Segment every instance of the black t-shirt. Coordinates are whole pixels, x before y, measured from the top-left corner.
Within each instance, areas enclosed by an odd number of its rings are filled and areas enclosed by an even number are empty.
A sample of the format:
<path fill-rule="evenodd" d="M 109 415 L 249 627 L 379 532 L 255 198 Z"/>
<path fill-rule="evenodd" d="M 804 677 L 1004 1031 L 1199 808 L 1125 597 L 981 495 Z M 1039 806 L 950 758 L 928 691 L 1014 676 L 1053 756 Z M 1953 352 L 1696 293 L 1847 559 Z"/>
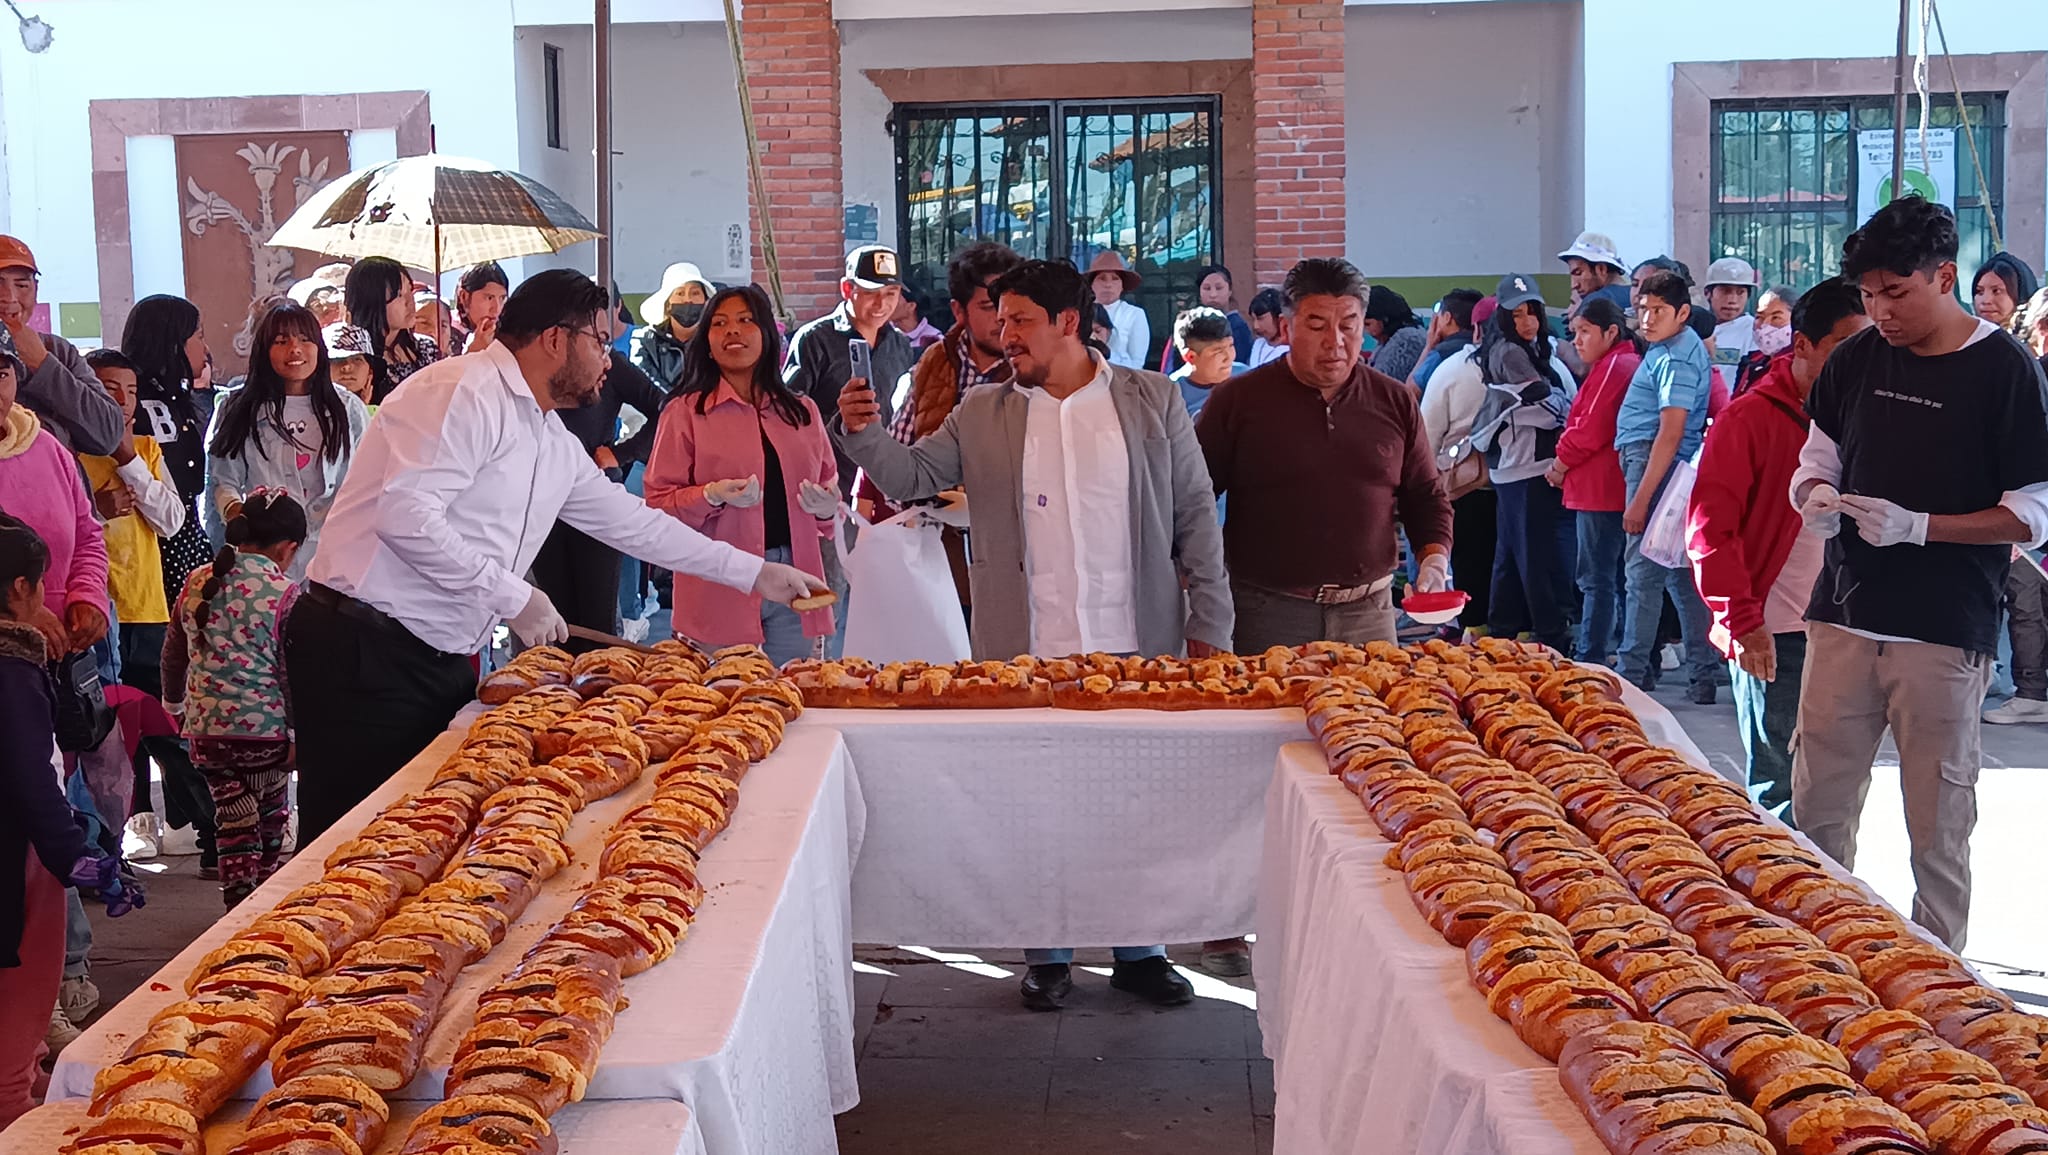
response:
<path fill-rule="evenodd" d="M 1840 492 L 1884 498 L 1914 512 L 1957 516 L 1997 506 L 2004 493 L 2048 480 L 2048 383 L 2032 355 L 2006 332 L 1994 332 L 1953 353 L 1926 358 L 1888 344 L 1873 327 L 1838 345 L 1822 370 L 1806 405 L 1815 426 L 1839 446 L 1842 468 Z M 1865 543 L 1847 517 L 1827 547 L 1825 565 L 1808 606 L 1809 620 L 1989 653 L 1997 649 L 2001 598 L 2010 558 L 2009 545 L 1903 544 L 1880 548 Z"/>
<path fill-rule="evenodd" d="M 762 472 L 764 523 L 764 549 L 790 547 L 792 543 L 792 532 L 787 500 L 787 489 L 779 456 L 763 429 L 761 439 L 764 459 Z"/>

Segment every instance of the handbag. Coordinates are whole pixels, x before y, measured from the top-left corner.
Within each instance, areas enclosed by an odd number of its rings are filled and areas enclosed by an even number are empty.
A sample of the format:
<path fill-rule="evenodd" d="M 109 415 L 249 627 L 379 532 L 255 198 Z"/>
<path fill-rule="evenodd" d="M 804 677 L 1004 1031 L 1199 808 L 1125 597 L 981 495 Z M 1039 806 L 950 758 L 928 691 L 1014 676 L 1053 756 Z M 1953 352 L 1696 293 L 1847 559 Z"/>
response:
<path fill-rule="evenodd" d="M 81 752 L 97 749 L 114 729 L 117 714 L 106 700 L 95 659 L 89 649 L 55 659 L 49 666 L 55 698 L 55 735 L 59 749 L 68 752 Z"/>
<path fill-rule="evenodd" d="M 1437 465 L 1448 499 L 1454 501 L 1470 493 L 1488 486 L 1490 482 L 1489 468 L 1484 455 L 1472 443 L 1472 438 L 1470 434 L 1439 449 L 1437 457 Z"/>
<path fill-rule="evenodd" d="M 969 632 L 938 523 L 930 519 L 923 509 L 914 507 L 877 524 L 854 515 L 860 534 L 842 563 L 849 588 L 844 653 L 882 663 L 894 661 L 957 662 L 971 657 Z"/>
<path fill-rule="evenodd" d="M 1681 569 L 1690 565 L 1687 551 L 1689 503 L 1697 474 L 1693 461 L 1681 459 L 1674 462 L 1646 526 L 1639 548 L 1643 557 L 1667 569 Z"/>

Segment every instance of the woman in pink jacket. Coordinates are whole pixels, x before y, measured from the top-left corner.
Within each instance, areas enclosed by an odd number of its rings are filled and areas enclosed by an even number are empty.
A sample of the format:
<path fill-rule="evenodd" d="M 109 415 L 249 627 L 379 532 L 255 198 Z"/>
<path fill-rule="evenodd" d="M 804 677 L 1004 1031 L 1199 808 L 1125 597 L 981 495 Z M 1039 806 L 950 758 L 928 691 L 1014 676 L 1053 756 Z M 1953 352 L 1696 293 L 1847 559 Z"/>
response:
<path fill-rule="evenodd" d="M 837 466 L 823 422 L 814 402 L 786 387 L 780 374 L 781 344 L 767 295 L 754 285 L 722 289 L 705 305 L 704 318 L 685 349 L 677 386 L 661 414 L 644 481 L 645 500 L 702 533 L 746 551 L 814 573 L 822 571 L 821 542 L 834 528 L 838 512 Z M 677 574 L 672 625 L 677 636 L 705 648 L 757 643 L 778 663 L 816 653 L 835 628 L 830 608 L 800 613 L 757 596 Z"/>
<path fill-rule="evenodd" d="M 102 529 L 83 484 L 77 462 L 27 408 L 15 403 L 18 386 L 25 375 L 21 361 L 12 352 L 0 351 L 0 508 L 22 520 L 42 539 L 51 557 L 45 585 L 45 611 L 31 622 L 44 636 L 52 658 L 85 650 L 106 636 L 108 629 L 108 562 Z"/>

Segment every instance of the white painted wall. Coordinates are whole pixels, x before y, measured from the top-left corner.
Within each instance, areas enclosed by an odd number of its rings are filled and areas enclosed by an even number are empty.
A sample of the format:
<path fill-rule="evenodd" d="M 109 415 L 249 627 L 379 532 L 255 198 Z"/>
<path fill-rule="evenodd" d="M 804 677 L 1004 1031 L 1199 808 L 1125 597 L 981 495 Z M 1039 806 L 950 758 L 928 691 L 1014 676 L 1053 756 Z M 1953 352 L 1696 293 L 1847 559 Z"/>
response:
<path fill-rule="evenodd" d="M 1347 253 L 1371 277 L 1555 272 L 1554 256 L 1580 229 L 1579 5 L 1575 2 L 1370 6 L 1346 9 Z"/>
<path fill-rule="evenodd" d="M 749 270 L 725 267 L 725 228 L 733 222 L 747 228 L 746 153 L 724 23 L 637 23 L 620 27 L 613 36 L 614 270 L 623 293 L 651 293 L 667 263 L 691 259 L 716 280 L 743 279 Z M 543 182 L 595 219 L 595 170 L 591 32 L 587 27 L 539 26 L 517 29 L 520 170 Z M 543 44 L 562 47 L 562 148 L 546 147 L 543 100 Z M 530 268 L 558 265 L 595 273 L 595 246 L 578 246 L 555 256 L 530 259 Z"/>
<path fill-rule="evenodd" d="M 234 96 L 427 89 L 441 151 L 510 161 L 518 154 L 513 105 L 512 0 L 433 0 L 408 4 L 384 21 L 355 18 L 316 19 L 311 7 L 264 0 L 209 0 L 203 4 L 160 0 L 71 0 L 26 6 L 53 24 L 56 41 L 43 55 L 25 53 L 8 20 L 0 32 L 0 106 L 6 113 L 4 230 L 30 241 L 44 270 L 42 300 L 52 304 L 98 300 L 87 102 L 93 99 Z"/>
<path fill-rule="evenodd" d="M 1611 234 L 1628 260 L 1672 250 L 1671 167 L 1671 65 L 1678 60 L 1892 57 L 1896 46 L 1896 5 L 1876 0 L 1694 0 L 1656 10 L 1653 22 L 1636 0 L 1583 0 L 1586 128 L 1584 176 L 1587 226 Z M 2048 4 L 2038 0 L 1947 0 L 1940 6 L 1951 52 L 1958 54 L 2048 50 Z M 2007 202 L 2022 196 L 2048 197 L 2048 191 L 2007 186 Z M 1937 92 L 1951 91 L 1937 56 L 1931 86 Z M 1685 29 L 1673 35 L 1656 29 Z"/>
<path fill-rule="evenodd" d="M 978 17 L 907 20 L 842 20 L 842 113 L 844 200 L 850 204 L 870 203 L 878 206 L 881 242 L 894 245 L 896 236 L 895 142 L 885 126 L 892 107 L 886 96 L 862 74 L 864 69 L 1025 64 L 1071 64 L 1112 60 L 1143 61 L 1249 58 L 1251 50 L 1250 22 L 1246 12 L 1205 8 L 1164 15 L 1153 13 L 1084 14 L 1053 17 Z"/>

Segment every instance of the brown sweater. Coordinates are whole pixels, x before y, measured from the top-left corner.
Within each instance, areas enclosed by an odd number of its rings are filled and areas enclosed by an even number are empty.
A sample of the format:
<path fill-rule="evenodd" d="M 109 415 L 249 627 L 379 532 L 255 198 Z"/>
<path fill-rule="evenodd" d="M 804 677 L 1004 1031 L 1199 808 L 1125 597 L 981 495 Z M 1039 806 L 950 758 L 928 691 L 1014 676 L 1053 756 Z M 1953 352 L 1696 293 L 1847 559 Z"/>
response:
<path fill-rule="evenodd" d="M 1361 364 L 1329 406 L 1315 389 L 1298 382 L 1284 357 L 1217 386 L 1195 426 L 1217 493 L 1229 495 L 1224 530 L 1226 563 L 1233 580 L 1279 592 L 1311 597 L 1321 585 L 1357 586 L 1389 575 L 1397 563 L 1396 520 L 1405 527 L 1413 550 L 1451 542 L 1452 517 L 1415 400 L 1407 387 Z"/>

